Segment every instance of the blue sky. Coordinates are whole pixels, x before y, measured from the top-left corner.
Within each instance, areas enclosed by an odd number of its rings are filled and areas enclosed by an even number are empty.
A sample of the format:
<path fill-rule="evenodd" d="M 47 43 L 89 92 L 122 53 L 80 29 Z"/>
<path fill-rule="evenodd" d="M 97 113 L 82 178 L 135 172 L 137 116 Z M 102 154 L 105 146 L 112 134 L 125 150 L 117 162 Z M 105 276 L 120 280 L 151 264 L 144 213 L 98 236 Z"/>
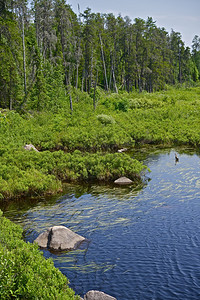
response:
<path fill-rule="evenodd" d="M 190 47 L 192 43 L 192 40 L 196 34 L 200 37 L 200 0 L 166 0 L 168 1 L 160 0 L 120 0 L 122 1 L 114 0 L 67 0 L 67 4 L 71 5 L 74 12 L 77 13 L 77 8 L 79 3 L 81 12 L 82 12 L 88 7 L 92 8 L 92 12 L 111 13 L 117 16 L 120 12 L 122 16 L 129 16 L 131 20 L 133 20 L 138 17 L 146 20 L 148 16 L 153 18 L 156 23 L 158 27 L 164 27 L 169 33 L 172 29 L 175 31 L 181 33 L 183 41 L 185 42 L 185 45 Z"/>

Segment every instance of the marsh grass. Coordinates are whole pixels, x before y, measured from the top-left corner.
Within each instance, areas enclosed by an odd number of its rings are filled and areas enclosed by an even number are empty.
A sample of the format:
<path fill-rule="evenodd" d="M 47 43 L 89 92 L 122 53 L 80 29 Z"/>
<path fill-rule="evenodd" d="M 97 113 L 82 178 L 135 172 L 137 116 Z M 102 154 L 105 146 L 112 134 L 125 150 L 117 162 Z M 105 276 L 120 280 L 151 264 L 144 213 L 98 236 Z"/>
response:
<path fill-rule="evenodd" d="M 119 149 L 125 147 L 131 150 L 136 145 L 160 145 L 170 147 L 177 145 L 189 145 L 197 148 L 200 144 L 200 86 L 185 88 L 169 88 L 164 91 L 150 94 L 146 93 L 135 93 L 107 94 L 102 92 L 95 111 L 93 107 L 92 98 L 80 93 L 76 95 L 73 115 L 66 108 L 66 104 L 57 111 L 51 110 L 43 112 L 30 111 L 24 114 L 20 114 L 14 111 L 1 110 L 0 115 L 0 195 L 2 199 L 24 196 L 36 196 L 49 193 L 54 193 L 62 189 L 62 182 L 98 181 L 103 182 L 113 181 L 119 176 L 127 176 L 137 181 L 141 172 L 145 167 L 140 163 L 124 153 L 115 153 Z M 28 152 L 23 149 L 24 145 L 32 143 L 39 151 L 38 153 L 32 151 Z"/>

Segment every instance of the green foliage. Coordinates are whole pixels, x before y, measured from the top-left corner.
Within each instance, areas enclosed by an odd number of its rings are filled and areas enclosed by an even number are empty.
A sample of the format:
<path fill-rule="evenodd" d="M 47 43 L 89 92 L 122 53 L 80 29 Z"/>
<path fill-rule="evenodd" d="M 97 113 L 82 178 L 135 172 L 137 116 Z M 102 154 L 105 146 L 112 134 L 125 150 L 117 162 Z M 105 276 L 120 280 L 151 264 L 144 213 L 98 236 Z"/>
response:
<path fill-rule="evenodd" d="M 110 95 L 105 97 L 101 99 L 101 104 L 103 104 L 107 109 L 111 109 L 119 111 L 127 112 L 128 109 L 130 104 L 129 97 L 130 97 L 128 93 L 121 93 L 120 95 L 116 94 L 110 94 Z"/>
<path fill-rule="evenodd" d="M 71 97 L 73 104 L 83 100 L 92 103 L 95 109 L 101 98 L 108 109 L 111 96 L 103 97 L 104 92 L 112 91 L 116 93 L 120 92 L 146 91 L 150 93 L 164 89 L 167 83 L 173 85 L 186 83 L 191 85 L 198 81 L 200 72 L 200 44 L 198 35 L 193 39 L 192 52 L 185 46 L 180 33 L 173 31 L 169 34 L 164 28 L 157 27 L 155 21 L 149 16 L 146 21 L 136 17 L 133 23 L 128 17 L 115 16 L 111 14 L 105 14 L 93 13 L 89 7 L 84 11 L 80 19 L 64 1 L 50 1 L 38 0 L 32 2 L 31 8 L 27 1 L 7 1 L 7 5 L 3 4 L 0 16 L 0 101 L 0 106 L 4 108 L 42 111 L 47 109 L 57 113 L 61 108 L 69 109 Z M 127 112 L 130 104 L 128 95 L 121 97 L 114 97 L 116 101 L 111 101 L 115 110 Z M 71 90 L 69 97 L 69 86 Z M 48 9 L 44 9 L 48 5 Z"/>
<path fill-rule="evenodd" d="M 54 267 L 53 263 L 50 259 L 46 260 L 38 249 L 37 245 L 26 243 L 22 240 L 22 228 L 18 225 L 16 225 L 3 217 L 1 212 L 0 219 L 0 228 L 1 226 L 0 235 L 0 296 L 1 300 L 14 299 L 64 299 L 68 300 L 75 299 L 79 299 L 79 297 L 74 295 L 73 290 L 68 287 L 68 280 L 59 270 Z"/>
<path fill-rule="evenodd" d="M 129 103 L 128 99 L 120 99 L 114 103 L 115 109 L 116 110 L 122 111 L 125 112 L 127 111 L 129 107 Z"/>
<path fill-rule="evenodd" d="M 100 114 L 102 115 L 97 115 L 97 119 L 103 124 L 105 125 L 110 124 L 115 124 L 115 120 L 114 119 L 112 116 L 104 115 L 106 114 Z"/>
<path fill-rule="evenodd" d="M 76 148 L 83 151 L 112 150 L 116 150 L 120 147 L 135 144 L 130 135 L 117 124 L 109 124 L 105 125 L 98 121 L 96 113 L 89 109 L 84 108 L 88 106 L 81 103 L 82 110 L 76 112 L 72 115 L 67 115 L 63 113 L 56 114 L 48 113 L 41 113 L 27 114 L 22 117 L 17 113 L 13 111 L 2 111 L 1 116 L 0 139 L 1 137 L 0 158 L 0 197 L 1 199 L 25 196 L 37 196 L 47 193 L 54 193 L 61 190 L 62 186 L 61 181 L 90 180 L 102 180 L 106 181 L 116 179 L 116 176 L 127 172 L 133 179 L 138 171 L 135 169 L 136 161 L 132 165 L 132 174 L 128 168 L 131 165 L 126 155 L 119 157 L 126 166 L 123 171 L 119 163 L 119 168 L 109 163 L 109 167 L 105 168 L 106 160 L 115 159 L 116 154 L 94 154 L 77 152 Z M 27 151 L 23 149 L 24 145 L 30 143 L 34 144 L 41 152 Z M 60 150 L 71 151 L 75 151 L 72 153 L 66 153 Z M 113 122 L 111 115 L 108 120 Z M 54 150 L 53 152 L 47 151 L 47 149 Z M 137 175 L 139 176 L 140 168 Z"/>
<path fill-rule="evenodd" d="M 136 181 L 141 181 L 140 173 L 146 166 L 123 153 L 111 153 L 122 147 L 133 147 L 135 143 L 189 144 L 195 146 L 200 146 L 200 89 L 198 85 L 200 70 L 200 41 L 198 35 L 193 39 L 192 54 L 189 48 L 184 46 L 180 33 L 172 31 L 170 35 L 162 28 L 158 28 L 150 16 L 146 21 L 136 17 L 133 24 L 128 17 L 94 14 L 88 7 L 79 19 L 65 1 L 48 1 L 49 9 L 44 9 L 47 3 L 43 0 L 33 1 L 31 10 L 35 12 L 30 19 L 27 15 L 31 12 L 27 1 L 12 1 L 2 6 L 0 20 L 0 107 L 4 109 L 0 111 L 0 200 L 24 196 L 37 196 L 47 193 L 54 193 L 61 190 L 63 181 L 111 181 L 121 176 L 127 176 Z M 0 299 L 74 299 L 74 293 L 66 286 L 66 279 L 53 267 L 50 261 L 45 262 L 35 246 L 23 243 L 21 239 L 22 230 L 8 223 L 0 216 L 1 227 L 0 236 Z M 24 145 L 32 143 L 40 152 L 23 150 Z M 73 112 L 69 108 L 72 100 Z M 26 25 L 23 33 L 23 19 Z"/>
<path fill-rule="evenodd" d="M 56 112 L 32 112 L 22 115 L 13 111 L 1 110 L 0 117 L 0 162 L 1 166 L 0 173 L 0 199 L 31 195 L 36 196 L 47 193 L 54 193 L 62 189 L 62 181 L 85 181 L 92 180 L 111 181 L 122 175 L 137 179 L 144 166 L 137 168 L 137 162 L 130 160 L 124 153 L 120 157 L 118 153 L 112 154 L 106 152 L 117 152 L 118 148 L 133 147 L 135 143 L 172 144 L 189 144 L 195 146 L 200 145 L 200 87 L 173 89 L 169 87 L 165 91 L 149 94 L 145 92 L 141 93 L 108 94 L 101 98 L 95 111 L 90 97 L 85 101 L 86 94 L 79 92 L 72 115 L 61 106 Z M 129 109 L 125 111 L 115 109 L 115 103 L 127 101 Z M 40 152 L 23 150 L 24 145 L 32 143 Z M 111 160 L 119 162 L 114 164 Z M 131 165 L 132 172 L 128 169 Z"/>
<path fill-rule="evenodd" d="M 142 98 L 136 98 L 131 100 L 130 103 L 130 109 L 145 108 L 150 108 L 162 106 L 164 105 L 163 102 L 157 100 L 153 100 L 153 101 L 149 98 L 151 97 L 145 97 L 145 96 Z M 167 100 L 167 97 L 166 97 L 162 100 L 165 101 Z"/>
<path fill-rule="evenodd" d="M 77 150 L 72 154 L 61 151 L 53 152 L 46 151 L 39 153 L 40 152 L 20 150 L 3 155 L 0 160 L 2 167 L 0 173 L 0 192 L 3 198 L 9 198 L 30 195 L 35 195 L 35 196 L 46 193 L 52 193 L 61 189 L 61 181 L 68 181 L 99 180 L 108 181 L 116 179 L 119 176 L 128 175 L 135 180 L 140 178 L 139 174 L 145 167 L 140 163 L 132 159 L 128 155 L 112 154 L 108 154 L 102 155 L 101 153 L 91 154 L 87 153 L 83 154 Z"/>
<path fill-rule="evenodd" d="M 192 74 L 194 82 L 197 82 L 199 77 L 199 72 L 196 66 L 194 66 L 193 73 Z"/>
<path fill-rule="evenodd" d="M 19 103 L 20 103 L 23 96 L 23 83 L 21 75 L 22 69 L 22 48 L 20 43 L 21 39 L 19 30 L 16 21 L 11 17 L 12 16 L 8 14 L 2 18 L 0 15 L 0 107 L 5 108 L 10 108 L 10 109 L 18 107 Z"/>

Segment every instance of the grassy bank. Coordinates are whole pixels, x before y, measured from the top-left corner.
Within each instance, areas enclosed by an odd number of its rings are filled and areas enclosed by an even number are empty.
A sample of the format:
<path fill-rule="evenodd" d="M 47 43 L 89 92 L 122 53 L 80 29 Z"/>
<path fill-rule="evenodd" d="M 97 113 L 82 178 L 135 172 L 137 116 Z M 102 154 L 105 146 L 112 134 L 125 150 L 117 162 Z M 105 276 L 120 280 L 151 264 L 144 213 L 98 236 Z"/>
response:
<path fill-rule="evenodd" d="M 26 113 L 18 113 L 14 111 L 0 110 L 0 200 L 30 196 L 37 196 L 62 191 L 62 182 L 81 182 L 96 181 L 111 182 L 121 176 L 126 176 L 138 183 L 141 179 L 141 172 L 147 168 L 140 162 L 125 153 L 117 153 L 118 149 L 123 147 L 132 148 L 141 144 L 180 145 L 191 145 L 197 148 L 200 144 L 200 88 L 171 89 L 155 94 L 140 93 L 106 94 L 100 93 L 96 110 L 93 109 L 92 98 L 83 94 L 81 98 L 75 98 L 73 115 L 65 106 L 55 107 L 51 111 L 45 112 L 26 111 Z M 22 228 L 3 218 L 0 212 L 0 299 L 77 299 L 73 292 L 68 286 L 67 278 L 58 271 L 50 260 L 46 260 L 38 250 L 36 245 L 25 243 L 22 239 Z M 32 143 L 39 151 L 26 151 L 23 145 Z"/>
<path fill-rule="evenodd" d="M 36 196 L 47 193 L 54 193 L 62 189 L 62 182 L 67 182 L 74 181 L 78 182 L 85 181 L 111 181 L 125 174 L 135 181 L 140 181 L 140 172 L 145 168 L 143 164 L 125 154 L 124 155 L 119 153 L 102 155 L 102 153 L 88 154 L 90 153 L 82 153 L 77 150 L 72 153 L 65 153 L 61 151 L 52 152 L 48 151 L 40 152 L 21 150 L 16 150 L 18 151 L 7 152 L 0 157 L 0 162 L 1 166 L 0 173 L 0 197 L 3 199 L 7 199 L 24 196 Z"/>
<path fill-rule="evenodd" d="M 65 300 L 79 299 L 79 296 L 75 296 L 74 291 L 69 288 L 67 279 L 59 270 L 54 267 L 53 263 L 50 259 L 46 260 L 45 259 L 40 251 L 38 251 L 38 246 L 29 243 L 25 243 L 22 238 L 22 228 L 18 225 L 16 225 L 2 216 L 2 212 L 0 210 L 0 290 L 0 299 L 4 300 L 11 299 L 60 299 Z"/>
<path fill-rule="evenodd" d="M 73 105 L 74 109 L 72 115 L 66 107 L 66 103 L 58 107 L 53 107 L 51 111 L 43 112 L 28 111 L 28 106 L 26 113 L 22 114 L 12 111 L 0 111 L 0 162 L 1 166 L 0 173 L 0 198 L 5 199 L 30 195 L 36 196 L 47 193 L 54 193 L 61 190 L 63 181 L 112 181 L 121 176 L 127 176 L 136 181 L 140 179 L 141 171 L 146 168 L 136 160 L 132 159 L 124 153 L 116 153 L 118 149 L 123 147 L 132 148 L 136 144 L 145 144 L 180 145 L 187 144 L 197 147 L 200 143 L 200 87 L 172 89 L 152 94 L 142 93 L 134 93 L 111 94 L 99 93 L 97 107 L 94 112 L 92 98 L 85 94 L 73 95 L 74 101 Z M 33 144 L 40 152 L 28 151 L 23 150 L 24 144 Z"/>

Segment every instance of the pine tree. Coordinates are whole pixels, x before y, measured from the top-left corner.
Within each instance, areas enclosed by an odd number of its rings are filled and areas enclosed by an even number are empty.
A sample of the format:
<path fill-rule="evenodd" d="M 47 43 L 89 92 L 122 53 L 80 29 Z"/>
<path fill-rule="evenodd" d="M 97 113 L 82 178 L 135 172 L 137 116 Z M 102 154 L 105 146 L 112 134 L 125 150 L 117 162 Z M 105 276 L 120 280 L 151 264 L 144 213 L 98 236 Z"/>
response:
<path fill-rule="evenodd" d="M 195 82 L 197 79 L 198 74 L 200 76 L 200 36 L 199 38 L 196 34 L 192 42 L 192 57 L 193 61 L 195 64 L 196 68 L 194 70 L 195 73 L 194 74 Z M 200 79 L 200 77 L 198 78 Z"/>
<path fill-rule="evenodd" d="M 5 5 L 3 8 L 2 15 L 0 18 L 0 73 L 0 106 L 6 108 L 12 109 L 18 107 L 22 98 L 23 92 L 23 83 L 21 79 L 23 77 L 22 55 L 22 47 L 21 38 L 18 26 L 15 15 L 7 10 Z"/>

